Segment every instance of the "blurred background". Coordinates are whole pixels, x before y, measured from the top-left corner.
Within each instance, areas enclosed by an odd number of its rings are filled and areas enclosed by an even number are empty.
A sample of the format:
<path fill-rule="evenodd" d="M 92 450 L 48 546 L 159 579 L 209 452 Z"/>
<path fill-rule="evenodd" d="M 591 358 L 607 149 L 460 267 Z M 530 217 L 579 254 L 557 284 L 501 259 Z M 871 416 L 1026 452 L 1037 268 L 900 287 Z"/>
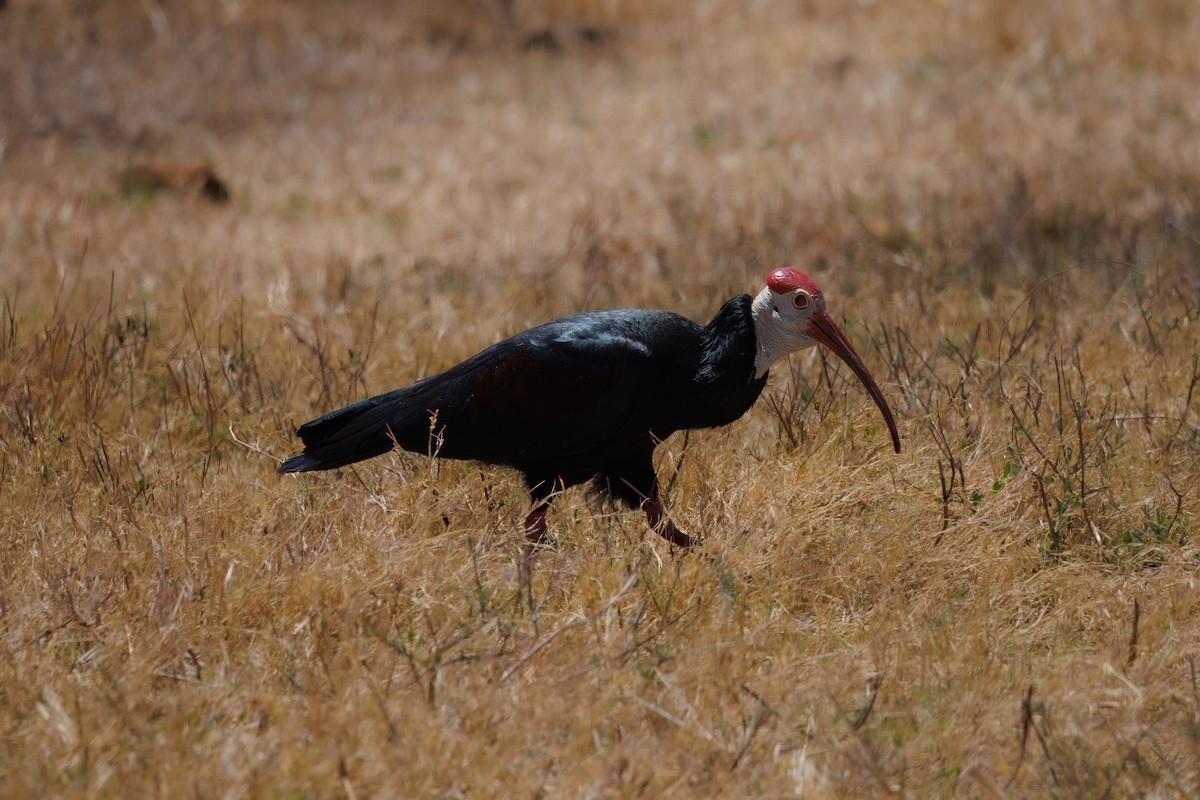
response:
<path fill-rule="evenodd" d="M 64 223 L 55 238 L 57 254 L 77 253 L 85 237 L 96 253 L 118 238 L 123 259 L 152 287 L 164 265 L 149 267 L 130 218 L 157 237 L 162 223 L 192 261 L 256 296 L 278 300 L 401 284 L 420 272 L 465 285 L 517 277 L 530 292 L 550 294 L 562 309 L 614 303 L 644 288 L 707 311 L 718 294 L 748 287 L 765 266 L 786 263 L 838 273 L 837 288 L 868 281 L 886 296 L 960 279 L 991 288 L 1039 280 L 1066 260 L 1147 266 L 1147 237 L 1195 223 L 1191 198 L 1198 168 L 1197 19 L 1187 2 L 1036 3 L 710 2 L 534 1 L 178 4 L 158 0 L 77 2 L 10 3 L 2 19 L 0 115 L 7 229 L 18 233 L 39 203 L 58 205 L 56 219 L 102 216 L 102 231 Z M 188 220 L 159 219 L 158 209 L 122 202 L 121 171 L 150 161 L 209 164 L 233 197 L 227 211 L 192 210 Z"/>

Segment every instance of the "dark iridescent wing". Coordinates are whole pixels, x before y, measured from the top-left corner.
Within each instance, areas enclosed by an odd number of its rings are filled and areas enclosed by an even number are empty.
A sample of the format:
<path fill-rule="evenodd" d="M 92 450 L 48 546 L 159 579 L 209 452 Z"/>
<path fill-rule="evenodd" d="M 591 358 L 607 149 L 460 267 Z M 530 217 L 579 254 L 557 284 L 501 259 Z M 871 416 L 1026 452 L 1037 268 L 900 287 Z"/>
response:
<path fill-rule="evenodd" d="M 430 381 L 433 394 L 425 402 L 437 411 L 442 455 L 510 463 L 565 456 L 599 447 L 615 437 L 644 435 L 649 427 L 650 405 L 657 399 L 646 395 L 657 373 L 670 368 L 659 346 L 661 340 L 698 339 L 697 326 L 679 315 L 647 310 L 627 310 L 578 315 L 534 328 L 498 344 Z"/>
<path fill-rule="evenodd" d="M 395 391 L 369 398 L 329 413 L 302 426 L 297 432 L 306 446 L 303 453 L 284 462 L 279 471 L 290 472 L 334 468 L 385 453 L 397 445 L 410 451 L 511 464 L 558 460 L 565 467 L 574 455 L 644 443 L 655 407 L 663 404 L 663 379 L 693 360 L 700 343 L 700 327 L 678 315 L 655 310 L 621 310 L 575 315 L 525 331 L 495 345 L 444 372 Z"/>

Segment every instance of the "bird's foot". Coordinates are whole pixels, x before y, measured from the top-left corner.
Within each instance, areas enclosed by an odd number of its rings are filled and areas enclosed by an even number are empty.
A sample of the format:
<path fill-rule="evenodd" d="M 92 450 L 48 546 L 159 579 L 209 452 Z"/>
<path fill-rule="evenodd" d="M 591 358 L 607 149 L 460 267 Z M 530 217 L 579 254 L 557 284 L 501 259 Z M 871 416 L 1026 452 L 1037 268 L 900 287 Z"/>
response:
<path fill-rule="evenodd" d="M 546 521 L 547 507 L 540 507 L 532 510 L 527 516 L 524 522 L 524 532 L 529 545 L 534 546 L 540 545 L 545 537 L 547 530 L 547 523 Z"/>
<path fill-rule="evenodd" d="M 690 548 L 693 544 L 691 536 L 681 530 L 672 522 L 668 520 L 665 525 L 657 529 L 659 534 L 673 545 L 677 546 L 684 549 Z"/>
<path fill-rule="evenodd" d="M 650 498 L 642 503 L 642 508 L 645 513 L 649 527 L 673 545 L 686 549 L 692 546 L 693 540 L 688 534 L 682 531 L 671 521 L 667 518 L 662 503 L 656 498 Z"/>

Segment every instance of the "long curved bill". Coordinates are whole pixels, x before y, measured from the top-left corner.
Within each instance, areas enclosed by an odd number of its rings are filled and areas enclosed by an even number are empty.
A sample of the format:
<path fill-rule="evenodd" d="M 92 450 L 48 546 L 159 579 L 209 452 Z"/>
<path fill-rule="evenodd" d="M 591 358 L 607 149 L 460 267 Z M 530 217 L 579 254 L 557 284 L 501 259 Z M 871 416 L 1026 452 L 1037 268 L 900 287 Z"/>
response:
<path fill-rule="evenodd" d="M 827 347 L 852 369 L 879 408 L 888 426 L 896 454 L 901 451 L 900 439 L 894 419 L 881 391 L 848 340 L 822 307 L 813 308 L 809 323 L 807 333 L 810 337 Z"/>

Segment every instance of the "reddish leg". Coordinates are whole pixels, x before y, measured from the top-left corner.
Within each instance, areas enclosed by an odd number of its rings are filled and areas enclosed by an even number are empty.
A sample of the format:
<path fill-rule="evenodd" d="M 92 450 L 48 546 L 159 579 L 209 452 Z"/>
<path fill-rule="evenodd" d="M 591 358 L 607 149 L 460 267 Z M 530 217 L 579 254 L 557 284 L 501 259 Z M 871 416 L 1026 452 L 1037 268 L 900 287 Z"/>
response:
<path fill-rule="evenodd" d="M 667 517 L 663 506 L 656 494 L 642 502 L 642 509 L 645 513 L 650 528 L 655 531 L 672 544 L 686 549 L 693 544 L 690 536 L 677 528 Z"/>
<path fill-rule="evenodd" d="M 525 535 L 530 544 L 537 545 L 541 543 L 544 538 L 547 531 L 546 517 L 548 506 L 544 504 L 539 504 L 533 508 L 527 516 L 524 523 L 524 529 Z"/>

